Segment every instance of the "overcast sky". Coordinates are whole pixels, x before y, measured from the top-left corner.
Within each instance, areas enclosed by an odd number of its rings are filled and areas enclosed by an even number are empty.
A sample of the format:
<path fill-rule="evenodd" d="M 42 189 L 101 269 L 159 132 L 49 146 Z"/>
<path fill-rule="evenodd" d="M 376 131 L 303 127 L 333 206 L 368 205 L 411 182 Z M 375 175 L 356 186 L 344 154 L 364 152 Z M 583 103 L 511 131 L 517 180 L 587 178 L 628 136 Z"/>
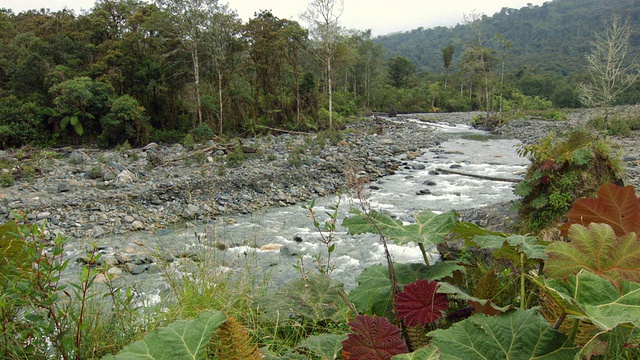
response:
<path fill-rule="evenodd" d="M 401 31 L 407 31 L 420 27 L 429 28 L 437 26 L 452 26 L 462 22 L 463 14 L 478 13 L 483 13 L 490 16 L 499 11 L 504 7 L 520 9 L 530 3 L 534 5 L 540 5 L 549 0 L 415 0 L 344 0 L 344 11 L 339 20 L 341 25 L 349 29 L 355 29 L 362 30 L 371 29 L 374 36 Z M 276 17 L 300 21 L 299 15 L 307 9 L 308 0 L 221 0 L 220 3 L 228 2 L 229 7 L 236 10 L 244 22 L 253 17 L 254 13 L 260 10 L 271 10 Z M 0 0 L 0 8 L 9 8 L 17 13 L 24 10 L 45 8 L 56 11 L 66 7 L 77 11 L 89 10 L 93 7 L 95 0 Z"/>

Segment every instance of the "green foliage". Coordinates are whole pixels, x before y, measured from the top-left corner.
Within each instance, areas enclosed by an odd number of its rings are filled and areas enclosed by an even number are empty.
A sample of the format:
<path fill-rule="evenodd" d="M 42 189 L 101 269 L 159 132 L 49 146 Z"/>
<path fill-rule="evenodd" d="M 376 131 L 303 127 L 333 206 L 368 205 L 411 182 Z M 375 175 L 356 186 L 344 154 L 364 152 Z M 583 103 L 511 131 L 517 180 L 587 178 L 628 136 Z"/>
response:
<path fill-rule="evenodd" d="M 242 147 L 243 146 L 236 146 L 232 152 L 228 153 L 226 157 L 227 159 L 227 166 L 232 168 L 240 166 L 244 161 L 245 159 L 244 153 Z"/>
<path fill-rule="evenodd" d="M 9 172 L 2 171 L 0 175 L 0 186 L 5 187 L 9 187 L 15 184 L 16 181 L 13 175 Z"/>
<path fill-rule="evenodd" d="M 275 293 L 265 295 L 256 301 L 256 305 L 264 311 L 264 321 L 274 321 L 286 319 L 304 324 L 338 322 L 345 319 L 347 308 L 343 298 L 344 291 L 341 285 L 325 275 L 310 274 L 305 278 L 294 280 L 280 287 Z"/>
<path fill-rule="evenodd" d="M 187 134 L 183 136 L 181 143 L 184 146 L 188 148 L 192 148 L 195 146 L 195 142 L 192 135 L 191 134 Z"/>
<path fill-rule="evenodd" d="M 195 141 L 200 143 L 209 140 L 213 139 L 214 134 L 211 128 L 208 124 L 204 123 L 202 123 L 196 127 L 194 134 L 194 137 Z"/>
<path fill-rule="evenodd" d="M 609 142 L 588 131 L 580 129 L 573 131 L 560 139 L 550 136 L 544 139 L 539 143 L 522 146 L 518 151 L 519 155 L 528 157 L 532 163 L 528 170 L 524 180 L 516 186 L 515 193 L 523 198 L 519 201 L 519 228 L 525 232 L 538 232 L 557 224 L 571 207 L 572 203 L 578 198 L 592 196 L 603 184 L 615 181 L 621 177 L 620 155 L 612 150 Z"/>
<path fill-rule="evenodd" d="M 578 352 L 567 336 L 553 329 L 535 309 L 528 310 L 516 310 L 492 317 L 478 314 L 460 322 L 456 323 L 446 330 L 440 329 L 430 332 L 429 335 L 433 337 L 432 343 L 440 349 L 441 359 L 533 359 L 571 359 Z"/>
<path fill-rule="evenodd" d="M 95 134 L 99 127 L 96 121 L 97 117 L 102 115 L 107 106 L 108 98 L 114 90 L 109 84 L 103 82 L 95 81 L 88 77 L 77 77 L 53 86 L 48 91 L 54 98 L 53 102 L 56 107 L 56 112 L 55 117 L 60 118 L 59 123 L 60 130 L 64 131 L 70 124 L 76 135 L 81 136 L 86 132 Z"/>
<path fill-rule="evenodd" d="M 367 216 L 355 208 L 352 212 L 353 216 L 347 218 L 343 221 L 343 225 L 349 229 L 349 234 L 374 233 L 380 232 L 383 236 L 399 245 L 403 245 L 412 242 L 426 246 L 435 245 L 440 243 L 444 240 L 444 236 L 449 233 L 455 224 L 458 216 L 455 211 L 451 211 L 441 214 L 436 214 L 428 210 L 415 214 L 416 224 L 403 225 L 402 221 L 393 219 L 386 215 L 373 211 Z"/>
<path fill-rule="evenodd" d="M 342 342 L 347 339 L 347 335 L 327 334 L 322 334 L 318 335 L 313 335 L 300 342 L 296 347 L 306 349 L 322 359 L 337 359 L 339 354 L 342 349 Z"/>
<path fill-rule="evenodd" d="M 640 284 L 636 282 L 620 281 L 618 288 L 608 279 L 588 271 L 581 271 L 572 276 L 568 276 L 563 279 L 549 279 L 544 282 L 544 290 L 554 292 L 553 298 L 559 301 L 567 313 L 575 318 L 586 320 L 594 324 L 603 331 L 610 331 L 621 325 L 638 326 L 637 322 L 640 317 Z"/>
<path fill-rule="evenodd" d="M 550 277 L 559 278 L 575 275 L 582 270 L 587 270 L 607 279 L 613 284 L 619 286 L 623 280 L 640 282 L 640 242 L 635 233 L 631 233 L 617 237 L 611 226 L 607 224 L 590 223 L 587 227 L 575 224 L 570 227 L 568 235 L 571 242 L 554 242 L 547 247 L 546 251 L 549 257 L 545 267 L 545 274 Z"/>
<path fill-rule="evenodd" d="M 99 139 L 104 143 L 111 145 L 123 143 L 129 141 L 136 145 L 140 145 L 144 143 L 148 140 L 151 126 L 145 114 L 145 110 L 136 99 L 128 95 L 123 95 L 111 100 L 110 112 L 100 119 L 103 131 Z"/>
<path fill-rule="evenodd" d="M 49 359 L 53 357 L 63 359 L 79 359 L 100 357 L 112 349 L 117 349 L 142 330 L 142 314 L 136 311 L 133 295 L 113 286 L 104 269 L 96 265 L 101 260 L 95 246 L 84 254 L 87 264 L 80 267 L 77 281 L 61 282 L 61 275 L 66 270 L 69 260 L 64 256 L 67 239 L 59 236 L 49 240 L 44 225 L 19 225 L 8 223 L 0 227 L 3 257 L 0 302 L 0 314 L 3 325 L 0 331 L 0 353 L 7 358 Z M 93 284 L 99 275 L 104 278 L 105 293 L 98 292 Z"/>
<path fill-rule="evenodd" d="M 9 96 L 0 97 L 0 144 L 4 147 L 18 147 L 26 145 L 30 145 L 41 141 L 44 137 L 43 116 L 42 111 L 33 103 L 24 103 L 14 95 Z"/>
<path fill-rule="evenodd" d="M 226 316 L 220 312 L 202 312 L 195 319 L 189 320 L 179 320 L 166 327 L 161 327 L 154 330 L 148 334 L 142 339 L 126 346 L 115 356 L 110 355 L 102 358 L 104 360 L 111 360 L 166 359 L 204 359 L 206 349 L 207 341 L 218 327 L 226 321 Z"/>
<path fill-rule="evenodd" d="M 421 348 L 411 353 L 407 354 L 402 354 L 396 355 L 391 358 L 393 360 L 437 360 L 441 359 L 440 352 L 436 347 L 430 346 L 427 348 Z"/>

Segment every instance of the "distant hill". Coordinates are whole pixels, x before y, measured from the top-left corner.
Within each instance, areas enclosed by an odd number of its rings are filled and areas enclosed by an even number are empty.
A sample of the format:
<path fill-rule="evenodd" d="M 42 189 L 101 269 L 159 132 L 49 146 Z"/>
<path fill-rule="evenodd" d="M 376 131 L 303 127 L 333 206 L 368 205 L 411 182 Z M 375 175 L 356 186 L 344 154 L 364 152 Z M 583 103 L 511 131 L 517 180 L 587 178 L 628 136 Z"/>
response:
<path fill-rule="evenodd" d="M 501 35 L 511 45 L 507 51 L 506 66 L 507 72 L 525 68 L 531 72 L 564 75 L 571 75 L 584 70 L 586 54 L 590 52 L 589 41 L 593 39 L 594 32 L 603 29 L 603 23 L 615 14 L 629 18 L 635 31 L 632 37 L 630 50 L 640 53 L 640 0 L 553 0 L 538 6 L 530 6 L 519 9 L 505 8 L 492 16 L 485 16 L 482 28 L 489 41 L 488 46 L 497 50 L 501 48 L 497 36 Z M 444 71 L 442 59 L 441 49 L 450 44 L 456 45 L 452 71 L 466 44 L 470 42 L 475 33 L 471 25 L 459 25 L 452 27 L 420 28 L 407 32 L 377 37 L 376 40 L 385 48 L 387 57 L 403 56 L 413 61 L 418 68 L 424 71 L 440 73 Z"/>

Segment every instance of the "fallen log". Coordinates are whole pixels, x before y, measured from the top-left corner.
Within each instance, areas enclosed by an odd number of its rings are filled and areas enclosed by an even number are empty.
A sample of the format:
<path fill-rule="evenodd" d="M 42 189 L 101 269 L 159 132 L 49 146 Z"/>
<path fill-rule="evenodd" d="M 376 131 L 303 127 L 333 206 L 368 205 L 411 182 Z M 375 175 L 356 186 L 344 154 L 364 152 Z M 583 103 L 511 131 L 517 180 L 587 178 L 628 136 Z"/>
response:
<path fill-rule="evenodd" d="M 444 173 L 453 174 L 464 176 L 472 177 L 486 180 L 497 181 L 507 182 L 518 183 L 522 181 L 521 179 L 509 178 L 505 178 L 475 174 L 469 173 L 453 170 L 448 169 L 436 168 L 436 171 Z"/>

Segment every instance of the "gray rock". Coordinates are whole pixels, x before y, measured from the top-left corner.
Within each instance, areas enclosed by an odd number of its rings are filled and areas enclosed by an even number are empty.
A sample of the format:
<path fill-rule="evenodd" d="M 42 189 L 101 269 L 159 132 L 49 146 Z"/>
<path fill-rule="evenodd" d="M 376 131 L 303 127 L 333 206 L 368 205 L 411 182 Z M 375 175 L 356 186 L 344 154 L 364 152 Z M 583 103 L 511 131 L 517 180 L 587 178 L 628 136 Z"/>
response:
<path fill-rule="evenodd" d="M 62 193 L 63 192 L 68 192 L 71 190 L 71 186 L 69 182 L 65 181 L 61 181 L 63 182 L 59 182 L 57 188 L 58 192 Z"/>

